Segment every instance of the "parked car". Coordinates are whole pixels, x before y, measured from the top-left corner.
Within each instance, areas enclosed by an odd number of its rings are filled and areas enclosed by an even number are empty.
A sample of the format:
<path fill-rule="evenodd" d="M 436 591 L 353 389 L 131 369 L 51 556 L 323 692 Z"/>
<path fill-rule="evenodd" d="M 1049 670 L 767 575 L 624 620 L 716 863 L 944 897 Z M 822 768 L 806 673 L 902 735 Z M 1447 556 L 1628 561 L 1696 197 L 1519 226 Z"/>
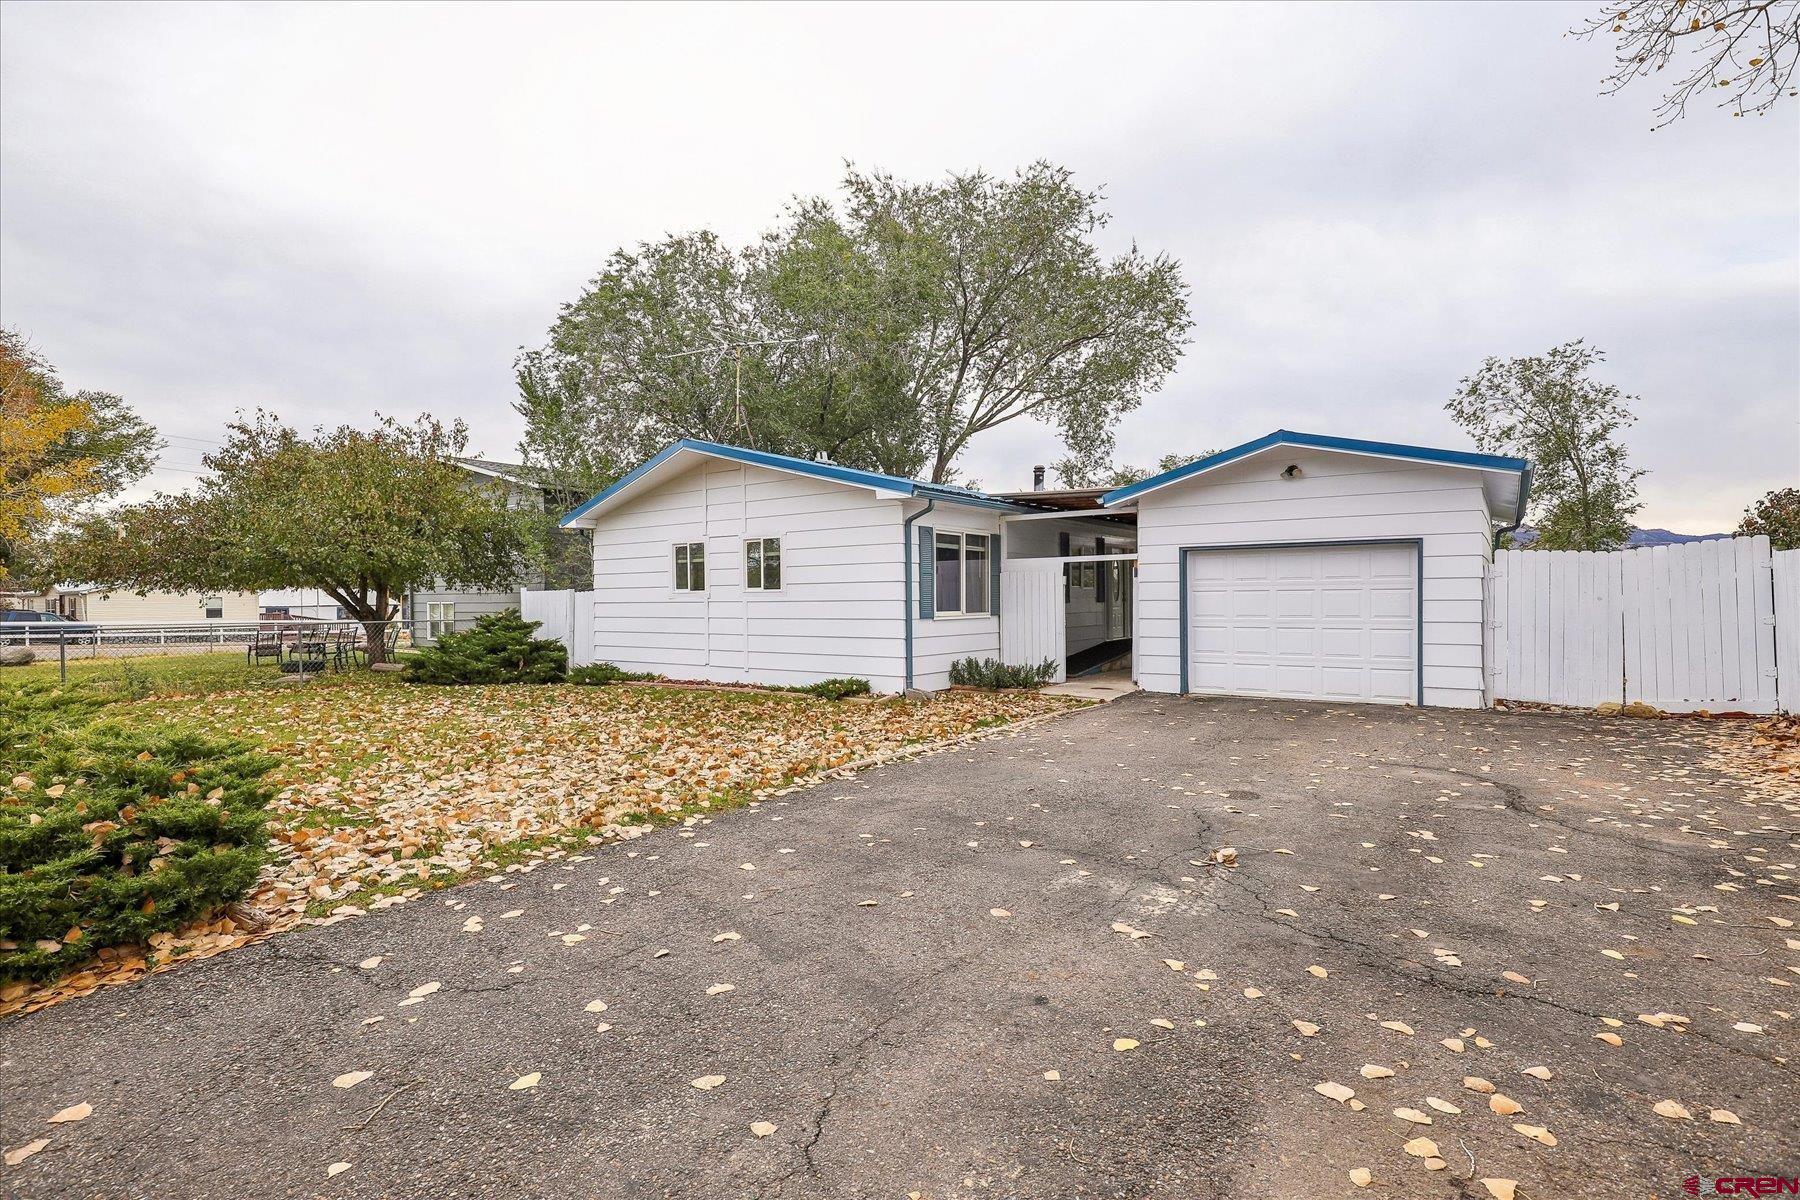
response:
<path fill-rule="evenodd" d="M 98 627 L 91 623 L 73 621 L 56 613 L 32 610 L 9 609 L 0 611 L 0 644 L 56 645 L 59 641 L 69 644 L 92 644 L 97 642 Z"/>

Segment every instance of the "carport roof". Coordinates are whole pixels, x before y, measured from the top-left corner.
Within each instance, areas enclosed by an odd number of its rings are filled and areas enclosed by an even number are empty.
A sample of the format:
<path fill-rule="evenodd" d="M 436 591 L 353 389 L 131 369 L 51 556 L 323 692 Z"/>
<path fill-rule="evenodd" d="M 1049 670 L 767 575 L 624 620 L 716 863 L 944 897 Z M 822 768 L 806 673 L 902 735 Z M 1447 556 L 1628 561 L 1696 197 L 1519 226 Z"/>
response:
<path fill-rule="evenodd" d="M 1469 469 L 1487 473 L 1494 486 L 1484 485 L 1491 509 L 1510 514 L 1514 521 L 1523 519 L 1530 480 L 1530 463 L 1524 459 L 1469 451 L 1460 451 L 1281 430 L 1106 493 L 1099 502 L 1108 509 L 1133 502 L 1161 488 L 1278 447 L 1307 448 Z"/>

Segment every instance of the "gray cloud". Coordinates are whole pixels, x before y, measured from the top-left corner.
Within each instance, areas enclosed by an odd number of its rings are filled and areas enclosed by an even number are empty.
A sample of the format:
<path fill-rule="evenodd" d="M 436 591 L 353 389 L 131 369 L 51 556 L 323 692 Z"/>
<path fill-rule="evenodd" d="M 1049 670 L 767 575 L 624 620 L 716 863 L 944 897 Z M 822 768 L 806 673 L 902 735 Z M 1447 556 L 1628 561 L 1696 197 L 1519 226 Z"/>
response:
<path fill-rule="evenodd" d="M 1697 531 L 1726 527 L 1751 497 L 1800 478 L 1800 115 L 1735 120 L 1706 109 L 1651 134 L 1651 93 L 1596 96 L 1609 51 L 1561 36 L 1588 6 L 762 8 L 106 6 L 6 4 L 0 55 L 0 319 L 27 331 L 75 385 L 120 391 L 175 438 L 160 485 L 179 486 L 232 410 L 264 404 L 300 421 L 366 421 L 372 411 L 432 411 L 469 420 L 481 449 L 504 456 L 517 439 L 509 366 L 614 246 L 702 224 L 743 240 L 767 224 L 790 194 L 830 189 L 845 158 L 915 176 L 1052 157 L 1108 191 L 1115 240 L 1178 256 L 1194 288 L 1195 340 L 1178 373 L 1120 428 L 1122 458 L 1225 445 L 1280 427 L 1461 445 L 1440 404 L 1484 355 L 1530 353 L 1581 335 L 1610 351 L 1609 376 L 1642 398 L 1633 449 L 1647 468 L 1645 523 Z M 1047 431 L 1013 425 L 978 442 L 962 466 L 989 485 L 1022 485 L 1031 464 L 1058 456 Z"/>

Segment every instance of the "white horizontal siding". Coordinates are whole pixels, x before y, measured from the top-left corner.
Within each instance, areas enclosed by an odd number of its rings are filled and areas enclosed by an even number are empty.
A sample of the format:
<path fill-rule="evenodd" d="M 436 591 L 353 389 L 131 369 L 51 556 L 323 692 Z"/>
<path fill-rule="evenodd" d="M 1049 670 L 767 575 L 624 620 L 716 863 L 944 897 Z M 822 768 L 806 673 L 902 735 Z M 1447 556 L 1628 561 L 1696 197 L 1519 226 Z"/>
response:
<path fill-rule="evenodd" d="M 1140 685 L 1149 691 L 1177 692 L 1180 685 L 1179 547 L 1410 538 L 1422 539 L 1423 558 L 1420 582 L 1423 605 L 1421 678 L 1425 704 L 1479 708 L 1483 703 L 1482 586 L 1491 551 L 1491 525 L 1481 485 L 1472 472 L 1296 448 L 1276 457 L 1262 457 L 1145 495 L 1139 505 L 1138 617 L 1135 636 Z M 1291 463 L 1302 468 L 1298 479 L 1281 480 L 1280 471 Z"/>
<path fill-rule="evenodd" d="M 949 686 L 949 669 L 951 662 L 965 657 L 1000 658 L 999 618 L 992 616 L 939 616 L 932 619 L 916 619 L 914 630 L 914 687 L 926 690 L 940 690 Z M 915 522 L 911 536 L 916 547 L 919 527 L 929 527 L 936 531 L 989 535 L 1003 532 L 998 513 L 969 507 L 941 505 Z M 913 589 L 914 616 L 920 612 L 916 578 Z M 910 504 L 909 511 L 916 511 L 923 506 Z M 1008 554 L 1003 538 L 1002 555 Z"/>
<path fill-rule="evenodd" d="M 794 685 L 845 675 L 867 678 L 878 691 L 898 691 L 904 686 L 903 551 L 899 501 L 877 499 L 864 490 L 753 466 L 711 461 L 653 487 L 600 517 L 594 529 L 593 658 L 678 679 Z M 742 541 L 747 537 L 781 538 L 783 587 L 779 592 L 744 591 Z M 672 587 L 672 547 L 679 542 L 705 542 L 707 587 L 702 594 L 677 593 Z"/>

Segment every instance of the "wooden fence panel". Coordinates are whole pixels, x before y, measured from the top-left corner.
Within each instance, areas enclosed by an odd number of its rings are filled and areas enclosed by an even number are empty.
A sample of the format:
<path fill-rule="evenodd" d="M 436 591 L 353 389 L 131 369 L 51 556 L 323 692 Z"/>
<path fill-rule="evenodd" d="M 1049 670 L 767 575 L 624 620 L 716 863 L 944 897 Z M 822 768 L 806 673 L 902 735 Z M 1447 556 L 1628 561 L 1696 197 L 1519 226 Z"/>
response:
<path fill-rule="evenodd" d="M 1772 557 L 1772 589 L 1770 621 L 1776 636 L 1772 647 L 1774 664 L 1777 674 L 1780 709 L 1789 712 L 1800 712 L 1800 549 L 1775 552 Z"/>
<path fill-rule="evenodd" d="M 1766 537 L 1737 538 L 1606 553 L 1504 550 L 1495 555 L 1488 588 L 1488 665 L 1492 697 L 1585 707 L 1609 701 L 1643 701 L 1669 711 L 1739 711 L 1761 713 L 1795 708 L 1800 691 L 1800 645 L 1784 649 L 1800 639 L 1800 551 L 1772 557 Z"/>

